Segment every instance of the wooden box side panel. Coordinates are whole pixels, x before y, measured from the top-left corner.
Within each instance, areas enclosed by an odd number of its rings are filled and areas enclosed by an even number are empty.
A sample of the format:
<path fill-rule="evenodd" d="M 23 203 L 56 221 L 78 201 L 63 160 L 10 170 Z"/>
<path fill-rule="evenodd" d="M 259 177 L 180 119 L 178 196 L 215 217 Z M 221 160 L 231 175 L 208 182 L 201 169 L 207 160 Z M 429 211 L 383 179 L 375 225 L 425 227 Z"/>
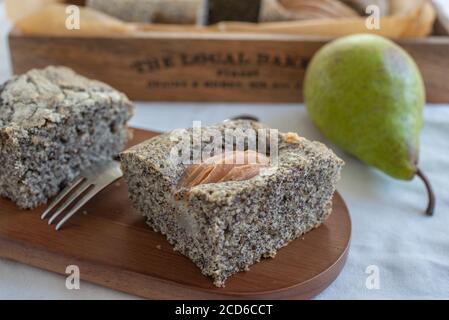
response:
<path fill-rule="evenodd" d="M 88 77 L 103 81 L 124 92 L 132 99 L 148 101 L 261 102 L 302 102 L 302 86 L 305 70 L 311 58 L 328 40 L 299 37 L 267 36 L 254 38 L 233 36 L 233 38 L 206 36 L 184 38 L 181 34 L 162 37 L 117 38 L 47 37 L 24 36 L 13 31 L 9 38 L 14 73 L 20 74 L 32 68 L 44 67 L 48 65 L 65 65 Z M 449 103 L 449 97 L 449 38 L 433 38 L 424 40 L 403 42 L 401 44 L 416 60 L 425 78 L 428 102 Z"/>
<path fill-rule="evenodd" d="M 400 44 L 404 49 L 410 53 L 417 63 L 420 70 L 423 76 L 426 88 L 427 101 L 431 103 L 449 103 L 449 37 L 435 37 L 424 40 L 408 41 L 401 42 Z"/>

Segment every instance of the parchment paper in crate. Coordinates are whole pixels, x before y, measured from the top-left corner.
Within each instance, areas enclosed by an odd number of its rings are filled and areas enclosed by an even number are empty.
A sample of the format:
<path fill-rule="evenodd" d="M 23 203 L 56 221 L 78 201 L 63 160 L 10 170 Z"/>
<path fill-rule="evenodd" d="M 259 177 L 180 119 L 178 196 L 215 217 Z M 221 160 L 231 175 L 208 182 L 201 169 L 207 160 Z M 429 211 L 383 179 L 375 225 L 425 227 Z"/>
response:
<path fill-rule="evenodd" d="M 101 35 L 114 36 L 141 36 L 146 33 L 155 32 L 222 33 L 220 34 L 244 33 L 283 34 L 334 37 L 357 33 L 374 33 L 392 38 L 424 37 L 430 34 L 436 16 L 434 6 L 427 0 L 391 0 L 391 15 L 380 18 L 380 30 L 368 30 L 366 26 L 366 17 L 275 22 L 257 23 L 224 22 L 210 26 L 184 25 L 148 24 L 128 23 L 89 8 L 80 7 L 80 29 L 70 30 L 65 27 L 67 16 L 66 9 L 67 5 L 60 0 L 6 0 L 7 13 L 18 30 L 25 34 L 48 35 L 97 36 Z"/>

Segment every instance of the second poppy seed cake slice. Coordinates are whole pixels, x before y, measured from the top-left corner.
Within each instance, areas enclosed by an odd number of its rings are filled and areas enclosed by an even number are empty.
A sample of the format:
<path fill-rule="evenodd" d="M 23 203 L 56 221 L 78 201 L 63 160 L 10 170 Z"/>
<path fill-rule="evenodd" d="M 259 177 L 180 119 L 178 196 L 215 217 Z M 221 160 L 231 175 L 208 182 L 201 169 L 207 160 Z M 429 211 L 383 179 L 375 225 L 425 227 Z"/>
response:
<path fill-rule="evenodd" d="M 172 161 L 178 141 L 171 132 L 150 139 L 122 153 L 121 160 L 129 191 L 129 196 L 135 208 L 146 217 L 148 224 L 156 231 L 163 233 L 176 250 L 189 257 L 201 270 L 203 274 L 212 277 L 216 286 L 224 286 L 225 280 L 234 273 L 245 270 L 263 257 L 274 257 L 276 251 L 301 235 L 320 225 L 331 212 L 332 198 L 343 162 L 330 150 L 322 144 L 309 141 L 294 134 L 279 134 L 276 138 L 278 157 L 276 163 L 266 161 L 269 156 L 251 148 L 245 141 L 245 151 L 241 152 L 245 162 L 231 165 L 212 157 L 196 164 L 188 164 Z M 224 149 L 234 143 L 245 130 L 258 130 L 264 126 L 255 122 L 239 120 L 202 128 L 202 132 L 224 133 L 228 129 L 244 129 L 235 131 L 235 139 L 223 140 Z M 192 154 L 199 150 L 207 150 L 213 142 L 206 138 L 197 149 L 193 148 Z M 254 163 L 250 165 L 247 159 L 254 153 L 258 154 Z M 193 137 L 195 132 L 191 129 L 185 129 L 183 135 Z M 233 157 L 223 151 L 223 158 Z"/>
<path fill-rule="evenodd" d="M 85 169 L 98 162 L 109 160 L 123 150 L 128 134 L 127 123 L 132 114 L 132 105 L 126 96 L 104 83 L 86 78 L 65 67 L 50 66 L 43 69 L 33 69 L 21 75 L 15 76 L 0 86 L 0 164 L 0 195 L 14 201 L 19 207 L 28 209 L 44 204 Z"/>

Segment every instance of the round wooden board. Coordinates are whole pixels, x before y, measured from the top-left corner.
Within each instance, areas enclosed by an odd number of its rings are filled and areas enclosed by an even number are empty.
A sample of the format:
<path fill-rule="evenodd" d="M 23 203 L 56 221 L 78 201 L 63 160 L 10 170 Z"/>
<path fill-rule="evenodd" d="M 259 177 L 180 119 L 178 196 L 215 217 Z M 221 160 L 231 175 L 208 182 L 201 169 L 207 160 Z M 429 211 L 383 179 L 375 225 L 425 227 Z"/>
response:
<path fill-rule="evenodd" d="M 128 200 L 126 183 L 121 181 L 110 186 L 88 203 L 81 211 L 87 214 L 78 214 L 60 231 L 56 231 L 40 218 L 43 207 L 30 211 L 19 210 L 13 203 L 4 199 L 0 199 L 0 206 L 3 212 L 0 216 L 0 256 L 65 275 L 67 265 L 79 265 L 82 280 L 88 281 L 133 294 L 152 299 L 307 299 L 313 297 L 322 291 L 334 281 L 344 266 L 348 254 L 351 232 L 351 223 L 348 210 L 341 196 L 336 192 L 333 199 L 333 211 L 324 224 L 280 249 L 274 259 L 264 259 L 251 267 L 250 271 L 237 273 L 228 279 L 225 288 L 214 287 L 210 279 L 202 275 L 198 268 L 186 257 L 174 251 L 164 236 L 151 230 L 146 224 L 143 217 L 133 210 Z M 130 146 L 157 134 L 148 131 L 136 130 Z"/>

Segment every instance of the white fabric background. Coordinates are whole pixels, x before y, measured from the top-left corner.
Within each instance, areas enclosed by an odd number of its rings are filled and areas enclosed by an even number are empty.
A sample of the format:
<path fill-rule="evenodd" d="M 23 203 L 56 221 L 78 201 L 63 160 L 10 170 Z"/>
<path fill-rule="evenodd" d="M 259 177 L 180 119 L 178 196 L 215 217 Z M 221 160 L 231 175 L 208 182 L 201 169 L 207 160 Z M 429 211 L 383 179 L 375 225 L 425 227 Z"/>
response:
<path fill-rule="evenodd" d="M 425 110 L 425 125 L 422 136 L 421 166 L 431 179 L 437 195 L 436 215 L 430 219 L 423 214 L 427 201 L 424 187 L 418 179 L 408 182 L 396 181 L 373 169 L 369 168 L 349 155 L 343 154 L 334 148 L 346 162 L 341 181 L 337 187 L 345 199 L 351 212 L 353 227 L 352 242 L 348 262 L 338 279 L 317 298 L 322 299 L 370 298 L 374 299 L 397 298 L 449 298 L 449 105 L 439 106 L 428 106 Z M 180 104 L 158 103 L 136 103 L 136 115 L 132 120 L 132 126 L 164 131 L 176 128 L 190 126 L 193 120 L 200 120 L 206 123 L 218 122 L 226 118 L 243 113 L 250 113 L 260 117 L 262 121 L 283 131 L 296 131 L 308 138 L 322 141 L 332 147 L 311 124 L 303 106 L 292 104 L 275 105 L 271 104 L 246 105 L 242 104 L 208 104 L 186 103 Z M 64 287 L 66 278 L 0 258 L 0 299 L 123 299 L 135 297 L 84 282 L 79 291 L 69 291 Z M 0 0 L 0 83 L 10 77 L 10 70 L 6 36 L 8 28 L 3 7 Z M 380 290 L 368 290 L 365 284 L 367 277 L 365 270 L 369 265 L 377 265 L 380 273 Z"/>

